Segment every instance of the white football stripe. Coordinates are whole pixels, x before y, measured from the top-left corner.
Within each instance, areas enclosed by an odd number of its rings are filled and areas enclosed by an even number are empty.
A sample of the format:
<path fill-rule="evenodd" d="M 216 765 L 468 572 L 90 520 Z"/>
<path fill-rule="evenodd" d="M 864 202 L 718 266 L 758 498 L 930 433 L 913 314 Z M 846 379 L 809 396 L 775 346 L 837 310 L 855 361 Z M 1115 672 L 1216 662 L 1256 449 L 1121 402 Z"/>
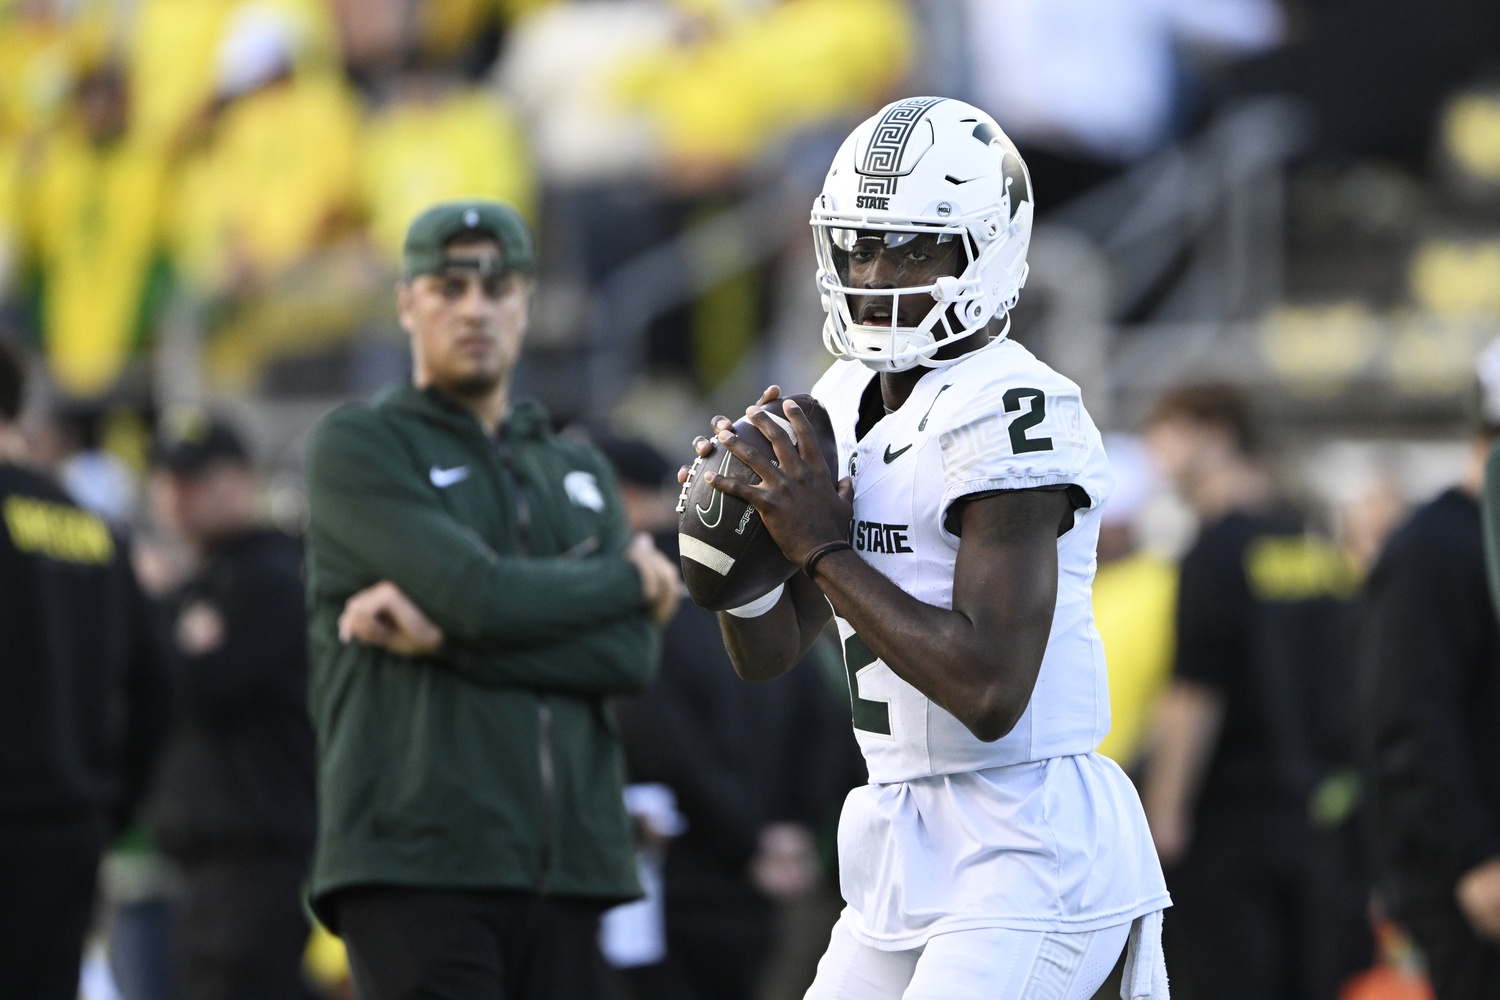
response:
<path fill-rule="evenodd" d="M 679 548 L 682 556 L 696 561 L 722 575 L 727 575 L 735 562 L 734 558 L 697 538 L 679 533 Z"/>
<path fill-rule="evenodd" d="M 771 418 L 788 436 L 791 444 L 795 446 L 797 443 L 797 436 L 790 422 L 785 418 L 769 411 L 765 411 L 767 416 Z"/>

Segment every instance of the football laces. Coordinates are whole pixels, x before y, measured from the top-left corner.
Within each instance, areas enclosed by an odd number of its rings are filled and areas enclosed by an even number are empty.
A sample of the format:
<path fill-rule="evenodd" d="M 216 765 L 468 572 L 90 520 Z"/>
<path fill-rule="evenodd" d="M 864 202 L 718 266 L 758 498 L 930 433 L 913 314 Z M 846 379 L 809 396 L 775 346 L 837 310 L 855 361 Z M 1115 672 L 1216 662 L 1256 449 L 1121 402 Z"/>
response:
<path fill-rule="evenodd" d="M 704 459 L 702 456 L 697 456 L 691 466 L 687 476 L 681 488 L 675 512 L 681 514 L 685 511 L 690 491 L 697 476 Z"/>

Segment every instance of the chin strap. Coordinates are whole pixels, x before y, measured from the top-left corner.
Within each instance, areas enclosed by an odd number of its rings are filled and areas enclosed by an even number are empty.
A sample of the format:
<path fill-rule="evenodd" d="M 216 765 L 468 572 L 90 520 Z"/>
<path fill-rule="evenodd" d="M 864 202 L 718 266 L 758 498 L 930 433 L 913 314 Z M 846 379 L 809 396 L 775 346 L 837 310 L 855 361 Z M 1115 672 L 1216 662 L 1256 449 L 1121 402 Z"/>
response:
<path fill-rule="evenodd" d="M 952 358 L 939 360 L 930 358 L 920 359 L 913 367 L 943 368 L 962 360 L 977 352 L 1007 339 L 1010 331 L 1011 319 L 1008 312 L 1003 314 L 1003 324 L 999 333 L 990 339 L 987 343 L 972 351 L 967 351 Z M 977 336 L 982 330 L 977 329 L 964 337 Z M 939 341 L 937 346 L 939 350 L 950 341 Z"/>

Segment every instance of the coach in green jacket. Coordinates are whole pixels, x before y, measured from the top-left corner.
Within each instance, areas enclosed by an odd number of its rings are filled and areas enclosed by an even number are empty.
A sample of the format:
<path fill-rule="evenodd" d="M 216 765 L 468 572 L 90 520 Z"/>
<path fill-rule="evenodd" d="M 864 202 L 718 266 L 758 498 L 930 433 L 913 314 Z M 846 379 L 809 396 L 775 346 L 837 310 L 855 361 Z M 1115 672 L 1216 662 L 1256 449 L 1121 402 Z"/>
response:
<path fill-rule="evenodd" d="M 308 452 L 311 711 L 319 739 L 319 837 L 311 891 L 316 912 L 345 938 L 361 1000 L 408 996 L 590 998 L 607 995 L 595 938 L 602 906 L 637 895 L 631 829 L 621 803 L 621 756 L 606 699 L 646 688 L 655 668 L 655 629 L 675 609 L 678 571 L 643 538 L 631 539 L 607 464 L 592 448 L 556 437 L 538 404 L 511 400 L 509 384 L 525 335 L 533 264 L 530 234 L 510 207 L 472 200 L 434 206 L 411 223 L 397 305 L 414 350 L 412 381 L 331 414 L 315 431 Z"/>

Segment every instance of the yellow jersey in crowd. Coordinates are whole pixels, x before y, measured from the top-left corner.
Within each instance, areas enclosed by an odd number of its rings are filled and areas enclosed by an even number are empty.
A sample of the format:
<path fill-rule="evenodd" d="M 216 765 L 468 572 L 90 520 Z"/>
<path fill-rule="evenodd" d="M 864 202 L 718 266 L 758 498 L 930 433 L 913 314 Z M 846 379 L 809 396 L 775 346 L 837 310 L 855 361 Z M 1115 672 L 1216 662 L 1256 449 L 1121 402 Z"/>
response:
<path fill-rule="evenodd" d="M 334 79 L 297 77 L 236 99 L 223 111 L 210 149 L 186 165 L 179 188 L 174 251 L 179 264 L 197 284 L 218 287 L 238 268 L 246 268 L 259 277 L 273 277 L 322 243 L 338 216 L 351 213 L 355 190 L 358 107 L 346 87 Z"/>
<path fill-rule="evenodd" d="M 95 395 L 107 389 L 120 373 L 148 319 L 148 301 L 162 248 L 162 211 L 166 167 L 161 150 L 131 137 L 97 146 L 77 128 L 63 128 L 50 136 L 31 180 L 28 202 L 32 251 L 42 273 L 42 339 L 52 375 L 64 391 L 77 396 Z"/>
<path fill-rule="evenodd" d="M 1095 623 L 1105 647 L 1113 728 L 1098 749 L 1126 769 L 1132 767 L 1148 747 L 1152 706 L 1170 676 L 1175 646 L 1175 614 L 1179 572 L 1171 562 L 1153 555 L 1138 553 L 1098 566 L 1093 591 Z"/>

